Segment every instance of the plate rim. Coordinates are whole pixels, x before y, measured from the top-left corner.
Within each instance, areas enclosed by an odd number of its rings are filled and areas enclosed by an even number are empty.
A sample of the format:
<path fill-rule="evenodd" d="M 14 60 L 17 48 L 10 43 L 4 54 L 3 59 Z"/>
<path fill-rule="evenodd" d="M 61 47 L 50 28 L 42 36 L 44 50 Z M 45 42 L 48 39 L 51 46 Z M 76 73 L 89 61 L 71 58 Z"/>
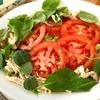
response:
<path fill-rule="evenodd" d="M 31 4 L 34 4 L 42 1 L 43 2 L 43 0 L 40 1 L 40 0 L 32 2 L 22 5 L 22 6 L 18 7 L 10 11 L 11 11 L 4 15 L 2 18 L 0 18 L 0 22 L 2 19 L 6 18 L 9 14 L 17 10 L 16 9 L 19 9 L 23 7 L 23 8 Z M 21 100 L 20 98 L 15 98 L 15 97 L 13 97 L 11 94 L 8 93 L 9 93 L 2 89 L 0 86 L 0 91 L 2 91 L 4 94 L 6 94 L 12 98 L 14 98 L 14 99 Z M 100 8 L 96 5 L 88 2 L 85 2 L 85 1 L 77 1 L 77 2 L 82 2 L 82 3 L 84 2 L 85 3 L 90 5 L 93 5 L 93 6 L 98 7 L 99 10 L 100 10 Z M 17 86 L 15 84 L 12 84 L 13 86 Z M 25 90 L 25 93 L 27 93 L 27 91 Z M 72 0 L 69 0 L 71 2 Z M 10 81 L 9 83 L 11 83 Z M 23 90 L 23 88 L 21 88 Z M 28 93 L 30 93 L 29 91 Z M 18 86 L 18 87 L 20 87 Z M 34 94 L 33 95 L 34 96 Z M 75 1 L 76 2 L 76 1 Z M 0 78 L 1 78 L 1 77 Z M 0 80 L 1 81 L 1 80 Z M 40 99 L 39 99 L 40 100 Z M 41 99 L 42 100 L 42 99 Z"/>

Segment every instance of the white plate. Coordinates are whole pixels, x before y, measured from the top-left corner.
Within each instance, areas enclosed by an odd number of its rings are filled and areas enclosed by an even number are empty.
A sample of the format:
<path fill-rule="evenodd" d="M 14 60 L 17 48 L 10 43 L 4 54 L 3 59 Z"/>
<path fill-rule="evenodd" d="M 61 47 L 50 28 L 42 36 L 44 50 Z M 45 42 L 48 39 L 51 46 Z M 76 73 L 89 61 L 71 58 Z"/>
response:
<path fill-rule="evenodd" d="M 32 92 L 27 91 L 22 87 L 19 86 L 14 83 L 10 82 L 5 79 L 5 75 L 1 70 L 0 73 L 0 91 L 1 91 L 8 96 L 14 99 L 15 100 L 99 100 L 100 98 L 100 83 L 92 88 L 90 92 L 73 93 L 62 93 L 48 94 L 44 94 L 40 93 L 38 96 L 33 94 Z M 39 1 L 32 2 L 28 4 L 26 4 L 15 9 L 11 11 L 4 16 L 0 19 L 0 28 L 3 28 L 7 27 L 7 24 L 9 20 L 7 20 L 13 17 L 18 15 L 25 14 L 32 15 L 34 11 L 36 11 L 40 9 L 42 5 L 43 0 L 39 0 Z M 74 0 L 62 0 L 62 5 L 66 5 L 73 13 L 74 14 L 80 10 L 84 10 L 85 11 L 90 12 L 96 15 L 99 19 L 100 21 L 100 7 L 90 3 L 82 1 Z"/>

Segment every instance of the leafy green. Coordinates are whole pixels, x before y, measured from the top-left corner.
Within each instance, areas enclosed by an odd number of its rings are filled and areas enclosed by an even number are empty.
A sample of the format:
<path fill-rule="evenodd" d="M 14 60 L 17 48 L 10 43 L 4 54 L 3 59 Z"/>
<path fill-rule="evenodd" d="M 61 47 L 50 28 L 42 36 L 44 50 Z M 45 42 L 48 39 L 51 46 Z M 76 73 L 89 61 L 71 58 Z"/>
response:
<path fill-rule="evenodd" d="M 0 40 L 6 40 L 8 37 L 8 33 L 7 29 L 0 29 Z"/>
<path fill-rule="evenodd" d="M 2 5 L 3 4 L 3 0 L 0 0 L 0 5 Z"/>
<path fill-rule="evenodd" d="M 5 63 L 4 57 L 0 52 L 0 69 L 4 67 Z"/>
<path fill-rule="evenodd" d="M 58 9 L 57 8 L 57 12 L 60 17 L 67 17 L 69 15 L 69 11 L 67 7 L 62 7 Z"/>
<path fill-rule="evenodd" d="M 54 41 L 54 42 L 58 40 L 59 37 L 57 36 L 53 37 L 47 34 L 46 33 L 44 40 L 45 41 Z"/>
<path fill-rule="evenodd" d="M 43 13 L 45 14 L 46 18 L 47 19 L 57 11 L 55 10 L 44 10 Z"/>
<path fill-rule="evenodd" d="M 53 16 L 51 16 L 54 22 L 60 24 L 62 24 L 62 19 L 60 18 L 65 17 L 67 17 L 69 15 L 69 11 L 67 7 L 62 7 L 58 9 L 57 9 L 54 14 L 51 15 Z"/>
<path fill-rule="evenodd" d="M 79 18 L 84 21 L 90 23 L 94 23 L 98 22 L 98 20 L 96 16 L 90 13 L 84 11 L 80 11 L 78 15 Z"/>
<path fill-rule="evenodd" d="M 27 90 L 33 90 L 31 91 L 36 90 L 37 86 L 38 88 L 38 83 L 36 78 L 37 77 L 33 76 L 28 78 L 24 81 L 24 88 Z"/>
<path fill-rule="evenodd" d="M 18 50 L 14 52 L 13 57 L 14 60 L 16 64 L 20 66 L 24 64 L 29 61 L 30 61 L 30 57 L 29 53 L 23 50 Z"/>
<path fill-rule="evenodd" d="M 100 60 L 96 60 L 94 64 L 94 69 L 98 76 L 99 74 L 100 76 Z"/>
<path fill-rule="evenodd" d="M 31 62 L 27 62 L 20 67 L 20 72 L 25 75 L 30 75 L 32 71 L 32 66 Z"/>
<path fill-rule="evenodd" d="M 55 10 L 59 5 L 61 0 L 45 0 L 42 5 L 42 9 L 45 10 Z"/>
<path fill-rule="evenodd" d="M 26 15 L 21 15 L 19 16 L 18 16 L 9 20 L 8 26 L 9 28 L 14 34 L 16 38 L 16 40 L 18 43 L 18 44 L 22 41 L 30 34 L 32 29 L 34 25 L 34 23 L 32 19 Z"/>
<path fill-rule="evenodd" d="M 57 14 L 52 15 L 52 18 L 55 23 L 62 24 L 62 21 L 60 16 L 56 13 Z"/>
<path fill-rule="evenodd" d="M 46 16 L 43 11 L 40 11 L 36 12 L 32 18 L 35 24 L 35 25 L 41 22 L 43 23 L 46 22 Z"/>
<path fill-rule="evenodd" d="M 6 56 L 8 56 L 6 55 L 10 53 L 10 48 L 11 50 L 12 46 L 13 45 L 9 44 L 5 47 L 6 48 L 0 49 L 0 53 Z"/>
<path fill-rule="evenodd" d="M 45 87 L 53 91 L 59 92 L 67 90 L 76 91 L 88 91 L 96 84 L 97 84 L 95 80 L 92 80 L 87 78 L 87 79 L 80 77 L 74 72 L 70 69 L 66 68 L 62 68 L 64 69 L 60 69 L 55 72 L 47 77 L 45 82 L 44 85 Z"/>

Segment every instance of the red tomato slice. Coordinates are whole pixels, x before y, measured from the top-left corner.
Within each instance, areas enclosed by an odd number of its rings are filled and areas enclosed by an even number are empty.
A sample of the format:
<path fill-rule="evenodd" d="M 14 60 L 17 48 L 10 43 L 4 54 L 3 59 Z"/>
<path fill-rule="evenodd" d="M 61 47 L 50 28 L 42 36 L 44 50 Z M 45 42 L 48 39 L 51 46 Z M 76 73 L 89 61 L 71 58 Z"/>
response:
<path fill-rule="evenodd" d="M 100 31 L 97 25 L 93 24 L 91 24 L 84 22 L 79 19 L 75 19 L 73 20 L 69 20 L 65 22 L 62 26 L 61 31 L 61 36 L 64 36 L 70 34 L 77 35 L 81 35 L 88 38 L 93 41 L 94 41 L 95 45 L 96 44 L 99 42 L 100 38 Z"/>
<path fill-rule="evenodd" d="M 59 25 L 52 20 L 53 19 L 48 19 L 47 22 L 49 24 L 46 24 L 46 32 L 50 34 L 50 35 L 54 37 L 55 36 L 60 36 L 61 25 Z"/>
<path fill-rule="evenodd" d="M 50 74 L 54 72 L 60 68 L 66 67 L 65 57 L 65 53 L 62 51 L 60 46 L 53 42 L 49 41 L 44 41 L 46 42 L 43 42 L 38 45 L 30 51 L 31 59 L 31 63 L 32 61 L 34 68 L 33 66 L 33 70 L 32 75 L 36 74 L 37 75 L 44 78 L 48 76 Z"/>
<path fill-rule="evenodd" d="M 65 36 L 61 38 L 57 41 L 60 46 L 62 47 L 66 54 L 69 58 L 65 60 L 67 60 L 67 66 L 72 69 L 74 70 L 81 65 L 82 65 L 86 68 L 90 68 L 93 64 L 94 61 L 92 60 L 86 59 L 89 58 L 94 58 L 96 55 L 96 51 L 95 46 L 89 39 L 82 37 L 84 36 L 74 35 L 69 35 Z"/>
<path fill-rule="evenodd" d="M 46 26 L 42 24 L 43 25 L 40 25 L 36 28 L 34 30 L 23 42 L 23 44 L 22 42 L 19 48 L 23 50 L 31 50 L 33 47 L 37 45 L 44 39 L 46 31 Z"/>

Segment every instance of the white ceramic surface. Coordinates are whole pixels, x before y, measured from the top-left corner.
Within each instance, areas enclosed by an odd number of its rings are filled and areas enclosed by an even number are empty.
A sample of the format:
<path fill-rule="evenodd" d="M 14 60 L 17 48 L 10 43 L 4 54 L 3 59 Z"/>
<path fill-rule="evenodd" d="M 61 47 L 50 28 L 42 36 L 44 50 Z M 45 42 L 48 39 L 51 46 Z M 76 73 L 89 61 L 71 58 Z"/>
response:
<path fill-rule="evenodd" d="M 40 93 L 38 96 L 33 94 L 32 92 L 26 91 L 23 87 L 19 86 L 14 83 L 10 82 L 5 79 L 5 75 L 1 70 L 0 73 L 0 91 L 1 91 L 8 96 L 14 99 L 15 100 L 99 100 L 100 98 L 100 83 L 93 87 L 90 92 L 73 93 L 58 93 L 48 94 L 44 94 Z M 33 13 L 34 12 L 40 9 L 42 5 L 43 0 L 37 0 L 39 1 L 32 2 L 19 7 L 15 9 L 14 9 L 5 15 L 1 18 L 0 19 L 0 28 L 3 28 L 7 27 L 7 24 L 9 20 L 7 20 L 13 17 L 18 15 L 25 14 L 32 15 Z M 73 13 L 74 14 L 78 12 L 80 10 L 82 10 L 95 14 L 99 19 L 100 22 L 100 7 L 90 3 L 82 1 L 76 0 L 62 0 L 62 3 L 61 4 L 65 6 L 66 5 Z"/>

